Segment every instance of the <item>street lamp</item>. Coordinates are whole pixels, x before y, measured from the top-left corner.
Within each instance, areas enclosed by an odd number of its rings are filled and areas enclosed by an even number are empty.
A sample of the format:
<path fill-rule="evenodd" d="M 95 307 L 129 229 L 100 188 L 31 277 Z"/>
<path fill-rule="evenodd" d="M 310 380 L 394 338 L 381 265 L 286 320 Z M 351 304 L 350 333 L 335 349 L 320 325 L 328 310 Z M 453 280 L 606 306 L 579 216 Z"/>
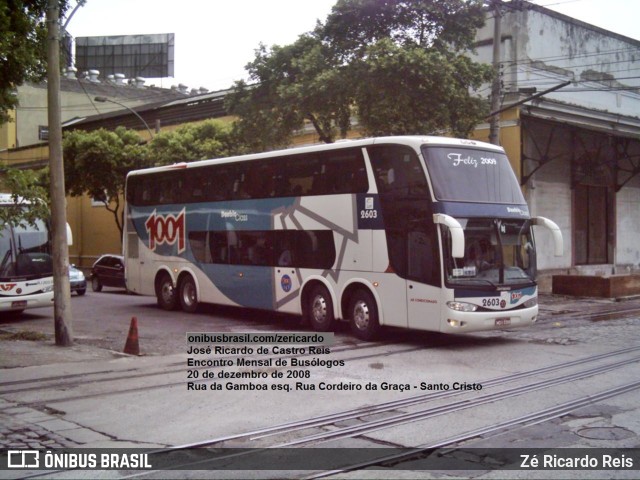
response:
<path fill-rule="evenodd" d="M 153 133 L 146 121 L 135 111 L 131 108 L 124 104 L 114 100 L 108 98 L 103 96 L 97 96 L 93 99 L 97 102 L 105 103 L 107 102 L 116 104 L 128 110 L 132 113 L 144 124 L 148 131 L 151 139 L 154 137 Z"/>

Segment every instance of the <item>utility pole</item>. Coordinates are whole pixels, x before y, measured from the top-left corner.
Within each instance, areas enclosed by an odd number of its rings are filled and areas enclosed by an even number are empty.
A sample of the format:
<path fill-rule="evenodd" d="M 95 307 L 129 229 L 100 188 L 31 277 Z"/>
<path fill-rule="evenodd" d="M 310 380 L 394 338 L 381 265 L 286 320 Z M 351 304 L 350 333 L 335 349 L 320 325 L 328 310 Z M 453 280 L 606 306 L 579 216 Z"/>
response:
<path fill-rule="evenodd" d="M 491 97 L 491 101 L 490 112 L 497 112 L 500 108 L 501 82 L 500 70 L 501 52 L 501 23 L 500 0 L 493 0 L 494 14 L 493 56 L 492 61 L 494 76 L 492 84 Z M 500 118 L 500 114 L 493 114 L 490 119 L 490 125 L 489 142 L 496 145 L 500 144 L 499 136 L 500 130 L 499 122 Z"/>
<path fill-rule="evenodd" d="M 54 316 L 56 345 L 63 346 L 71 346 L 73 342 L 72 317 L 70 294 L 69 271 L 69 262 L 67 238 L 66 204 L 64 178 L 64 171 L 62 151 L 62 134 L 60 100 L 60 16 L 58 0 L 47 0 L 47 61 L 48 101 L 49 157 L 50 175 L 52 249 L 54 285 Z"/>

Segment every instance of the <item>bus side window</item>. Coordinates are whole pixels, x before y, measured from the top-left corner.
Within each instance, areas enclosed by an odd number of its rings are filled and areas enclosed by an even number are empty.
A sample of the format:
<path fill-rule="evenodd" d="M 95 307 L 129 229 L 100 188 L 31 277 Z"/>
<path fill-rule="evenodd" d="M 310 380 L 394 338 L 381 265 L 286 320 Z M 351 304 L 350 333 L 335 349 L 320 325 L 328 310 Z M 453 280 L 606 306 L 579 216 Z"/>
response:
<path fill-rule="evenodd" d="M 207 232 L 203 231 L 198 231 L 194 232 L 190 232 L 188 236 L 189 241 L 193 255 L 198 262 L 203 263 L 210 263 L 210 259 L 207 255 Z"/>
<path fill-rule="evenodd" d="M 213 231 L 209 233 L 209 246 L 211 262 L 215 264 L 225 264 L 229 263 L 228 247 L 227 242 L 227 232 L 223 231 Z"/>
<path fill-rule="evenodd" d="M 391 145 L 381 145 L 367 148 L 375 175 L 378 188 L 385 226 L 389 259 L 392 267 L 401 277 L 439 286 L 440 282 L 438 254 L 438 245 L 435 226 L 432 219 L 432 207 L 425 176 L 417 155 L 407 147 Z"/>

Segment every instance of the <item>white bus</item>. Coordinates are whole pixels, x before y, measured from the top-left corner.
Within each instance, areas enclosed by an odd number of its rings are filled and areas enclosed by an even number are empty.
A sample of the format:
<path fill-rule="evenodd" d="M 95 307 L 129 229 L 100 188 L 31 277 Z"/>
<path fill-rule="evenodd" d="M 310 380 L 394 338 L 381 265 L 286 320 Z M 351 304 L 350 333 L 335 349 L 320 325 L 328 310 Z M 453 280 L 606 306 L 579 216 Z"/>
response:
<path fill-rule="evenodd" d="M 29 308 L 53 306 L 53 265 L 51 255 L 51 244 L 48 226 L 44 220 L 38 219 L 33 226 L 24 222 L 16 226 L 0 222 L 0 312 L 11 312 L 17 314 Z M 11 195 L 2 193 L 0 197 L 0 208 L 7 208 L 15 205 Z"/>
<path fill-rule="evenodd" d="M 562 254 L 562 237 L 556 224 L 544 218 L 531 218 L 515 175 L 502 148 L 469 140 L 415 136 L 365 139 L 230 158 L 186 163 L 131 172 L 127 177 L 124 255 L 127 287 L 133 292 L 156 296 L 160 307 L 170 310 L 179 307 L 190 313 L 202 302 L 302 314 L 316 331 L 330 331 L 338 320 L 348 320 L 356 337 L 372 340 L 382 325 L 452 333 L 470 332 L 533 324 L 537 318 L 536 254 L 532 225 L 541 224 L 553 229 L 557 255 Z"/>

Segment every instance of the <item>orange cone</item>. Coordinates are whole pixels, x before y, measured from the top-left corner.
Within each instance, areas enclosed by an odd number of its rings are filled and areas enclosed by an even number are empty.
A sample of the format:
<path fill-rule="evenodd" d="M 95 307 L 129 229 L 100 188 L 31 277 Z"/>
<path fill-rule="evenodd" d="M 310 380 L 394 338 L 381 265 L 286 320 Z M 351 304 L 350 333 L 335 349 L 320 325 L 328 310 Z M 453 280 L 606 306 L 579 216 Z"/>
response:
<path fill-rule="evenodd" d="M 128 335 L 124 349 L 124 353 L 132 355 L 140 355 L 138 335 L 137 317 L 132 317 L 131 323 Z"/>

